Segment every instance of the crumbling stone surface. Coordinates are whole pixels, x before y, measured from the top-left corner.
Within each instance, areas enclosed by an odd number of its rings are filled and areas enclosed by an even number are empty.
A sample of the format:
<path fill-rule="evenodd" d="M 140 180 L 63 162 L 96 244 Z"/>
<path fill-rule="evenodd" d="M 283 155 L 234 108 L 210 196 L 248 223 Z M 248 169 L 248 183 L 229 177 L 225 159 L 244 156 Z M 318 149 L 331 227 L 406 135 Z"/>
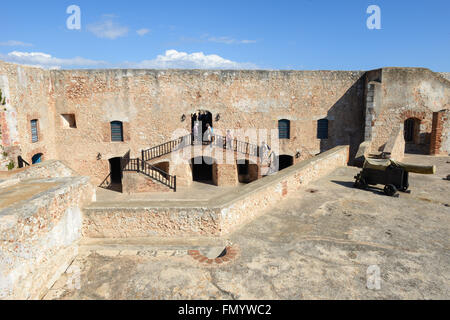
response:
<path fill-rule="evenodd" d="M 0 299 L 40 299 L 42 295 L 66 269 L 77 254 L 77 242 L 81 236 L 81 227 L 82 219 L 81 208 L 93 200 L 94 190 L 89 183 L 89 177 L 66 177 L 60 178 L 27 180 L 9 188 L 21 188 L 21 185 L 35 185 L 44 191 L 33 192 L 31 196 L 27 197 L 25 192 L 21 193 L 14 203 L 10 203 L 0 209 Z M 0 189 L 0 193 L 8 192 L 8 187 Z M 47 184 L 49 188 L 44 188 Z"/>
<path fill-rule="evenodd" d="M 448 200 L 450 184 L 441 178 L 447 175 L 450 157 L 406 156 L 404 162 L 420 164 L 433 164 L 437 166 L 437 175 L 410 175 L 412 193 L 395 198 L 384 196 L 382 189 L 362 190 L 353 188 L 354 176 L 360 169 L 348 167 L 340 168 L 303 189 L 293 192 L 283 201 L 227 237 L 235 245 L 239 246 L 239 254 L 229 263 L 211 266 L 197 261 L 187 254 L 189 249 L 203 254 L 208 248 L 198 248 L 193 242 L 182 242 L 170 244 L 146 243 L 145 248 L 135 249 L 136 240 L 107 247 L 110 252 L 102 253 L 100 241 L 92 251 L 87 246 L 72 264 L 79 270 L 80 289 L 71 288 L 67 283 L 72 273 L 65 274 L 47 294 L 45 299 L 448 299 L 450 295 L 449 271 L 450 259 L 448 252 L 450 227 Z M 368 270 L 369 266 L 378 266 L 380 271 L 380 289 L 368 286 Z M 209 245 L 214 246 L 224 242 L 221 238 Z"/>

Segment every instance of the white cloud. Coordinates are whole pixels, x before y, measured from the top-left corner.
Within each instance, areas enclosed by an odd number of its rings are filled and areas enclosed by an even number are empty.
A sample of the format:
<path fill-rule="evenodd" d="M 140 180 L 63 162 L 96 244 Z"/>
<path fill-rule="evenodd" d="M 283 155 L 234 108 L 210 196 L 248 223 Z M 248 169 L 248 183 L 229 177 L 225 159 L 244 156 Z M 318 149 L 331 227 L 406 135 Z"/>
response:
<path fill-rule="evenodd" d="M 214 54 L 206 55 L 202 52 L 197 52 L 189 54 L 185 52 L 181 52 L 174 50 L 167 50 L 164 55 L 159 55 L 154 59 L 150 60 L 146 60 L 136 63 L 128 62 L 124 64 L 128 67 L 134 68 L 165 69 L 171 69 L 175 68 L 180 69 L 255 69 L 256 65 L 249 63 L 242 63 L 228 60 Z"/>
<path fill-rule="evenodd" d="M 87 26 L 87 30 L 95 35 L 100 38 L 104 38 L 113 40 L 119 37 L 124 36 L 128 34 L 129 28 L 125 26 L 123 26 L 113 20 L 116 18 L 114 15 L 103 15 L 102 20 L 96 23 Z"/>
<path fill-rule="evenodd" d="M 30 43 L 26 43 L 21 41 L 12 40 L 11 40 L 4 42 L 0 42 L 0 46 L 22 46 L 27 47 L 34 46 Z"/>
<path fill-rule="evenodd" d="M 54 57 L 49 54 L 38 52 L 25 52 L 13 51 L 6 55 L 0 54 L 0 59 L 10 62 L 49 69 L 60 69 L 64 67 L 75 67 L 80 66 L 89 67 L 96 67 L 106 65 L 106 62 L 87 59 L 80 57 L 71 58 L 67 59 L 59 58 Z"/>
<path fill-rule="evenodd" d="M 124 62 L 116 64 L 109 63 L 105 61 L 87 59 L 82 57 L 66 58 L 60 58 L 54 57 L 49 54 L 38 52 L 23 52 L 15 51 L 11 52 L 6 55 L 0 53 L 0 59 L 5 61 L 48 69 L 52 69 L 93 68 L 122 68 L 155 69 L 256 69 L 257 65 L 250 63 L 242 63 L 226 59 L 214 54 L 206 55 L 202 52 L 189 53 L 172 50 L 167 50 L 164 55 L 159 55 L 154 59 L 137 62 Z"/>
<path fill-rule="evenodd" d="M 136 31 L 136 32 L 139 36 L 143 36 L 148 33 L 150 32 L 150 30 L 146 28 L 143 28 Z"/>

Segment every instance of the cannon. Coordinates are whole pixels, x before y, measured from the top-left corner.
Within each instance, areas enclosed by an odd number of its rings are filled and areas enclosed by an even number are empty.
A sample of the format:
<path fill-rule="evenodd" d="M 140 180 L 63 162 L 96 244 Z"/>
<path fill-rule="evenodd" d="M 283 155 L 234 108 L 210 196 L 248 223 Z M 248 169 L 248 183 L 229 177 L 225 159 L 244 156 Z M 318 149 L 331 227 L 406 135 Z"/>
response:
<path fill-rule="evenodd" d="M 364 163 L 362 171 L 354 177 L 355 179 L 354 187 L 362 189 L 368 189 L 370 185 L 375 185 L 380 184 L 385 185 L 384 189 L 384 193 L 389 196 L 394 196 L 398 197 L 398 191 L 405 192 L 409 192 L 409 174 L 410 172 L 422 174 L 433 174 L 437 171 L 435 166 L 426 166 L 407 164 L 390 159 L 366 159 Z"/>

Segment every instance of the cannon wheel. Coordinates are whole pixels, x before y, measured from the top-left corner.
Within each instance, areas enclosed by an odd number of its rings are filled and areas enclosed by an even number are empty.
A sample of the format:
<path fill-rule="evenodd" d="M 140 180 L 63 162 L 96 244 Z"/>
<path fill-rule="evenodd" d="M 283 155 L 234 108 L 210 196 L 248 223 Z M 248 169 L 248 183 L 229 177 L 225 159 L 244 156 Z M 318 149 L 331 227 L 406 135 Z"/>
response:
<path fill-rule="evenodd" d="M 368 188 L 368 184 L 366 183 L 365 179 L 360 177 L 360 174 L 358 174 L 356 178 L 356 180 L 354 184 L 354 187 L 361 189 L 365 189 L 364 190 Z"/>
<path fill-rule="evenodd" d="M 384 193 L 388 196 L 392 196 L 396 195 L 397 191 L 397 189 L 394 185 L 390 184 L 389 184 L 384 187 Z"/>
<path fill-rule="evenodd" d="M 407 184 L 405 185 L 403 185 L 400 189 L 400 191 L 405 192 L 407 192 L 409 187 L 409 185 Z"/>

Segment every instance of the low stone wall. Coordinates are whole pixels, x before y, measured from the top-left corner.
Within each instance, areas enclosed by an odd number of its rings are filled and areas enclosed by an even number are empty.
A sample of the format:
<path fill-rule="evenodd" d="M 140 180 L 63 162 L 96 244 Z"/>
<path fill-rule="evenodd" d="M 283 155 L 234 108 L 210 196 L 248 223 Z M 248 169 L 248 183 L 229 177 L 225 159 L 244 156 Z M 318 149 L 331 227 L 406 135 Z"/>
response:
<path fill-rule="evenodd" d="M 57 160 L 49 160 L 41 163 L 32 165 L 24 168 L 14 175 L 15 178 L 22 180 L 30 179 L 67 177 L 79 175 L 61 161 Z"/>
<path fill-rule="evenodd" d="M 310 182 L 330 173 L 337 168 L 347 164 L 349 155 L 349 146 L 339 146 L 311 159 L 303 161 L 274 175 L 269 176 L 227 193 L 203 202 L 173 201 L 148 202 L 129 204 L 118 203 L 101 206 L 95 203 L 84 209 L 83 236 L 91 238 L 134 238 L 154 236 L 166 237 L 177 236 L 219 236 L 229 233 L 258 215 L 287 196 L 292 192 L 306 186 Z"/>
<path fill-rule="evenodd" d="M 20 200 L 9 206 L 0 210 L 0 299 L 39 299 L 53 284 L 71 263 L 77 254 L 77 243 L 81 236 L 81 227 L 82 223 L 81 208 L 92 201 L 95 190 L 89 183 L 89 177 L 67 177 L 54 179 L 28 180 L 27 184 L 32 183 L 52 186 L 26 199 Z"/>
<path fill-rule="evenodd" d="M 338 168 L 346 165 L 349 160 L 349 146 L 340 146 L 326 152 L 316 157 L 301 162 L 275 174 L 256 181 L 243 187 L 237 192 L 232 192 L 222 198 L 223 205 L 221 205 L 220 216 L 221 233 L 224 234 L 228 233 L 248 222 L 260 214 L 266 209 L 280 201 L 291 193 L 328 174 Z"/>

